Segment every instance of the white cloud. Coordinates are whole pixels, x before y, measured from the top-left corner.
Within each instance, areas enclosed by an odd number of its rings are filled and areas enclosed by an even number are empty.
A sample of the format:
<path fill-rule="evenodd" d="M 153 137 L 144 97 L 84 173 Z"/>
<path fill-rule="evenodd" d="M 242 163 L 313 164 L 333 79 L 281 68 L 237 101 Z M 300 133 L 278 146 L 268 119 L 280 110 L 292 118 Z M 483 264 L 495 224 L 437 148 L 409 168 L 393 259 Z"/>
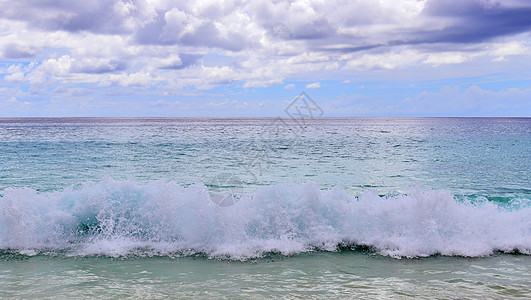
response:
<path fill-rule="evenodd" d="M 295 84 L 291 83 L 286 85 L 285 84 L 284 89 L 291 89 L 295 88 Z"/>
<path fill-rule="evenodd" d="M 14 73 L 7 75 L 4 76 L 4 80 L 7 82 L 13 83 L 16 82 L 20 82 L 24 80 L 24 73 L 22 72 L 18 72 Z"/>
<path fill-rule="evenodd" d="M 529 47 L 527 47 L 524 43 L 516 41 L 515 41 L 507 43 L 495 45 L 494 49 L 492 53 L 495 55 L 504 56 L 515 55 L 526 54 L 530 55 L 531 53 Z"/>
<path fill-rule="evenodd" d="M 4 76 L 4 80 L 11 83 L 20 82 L 24 80 L 24 73 L 20 65 L 12 65 L 7 68 L 7 72 L 8 74 Z"/>
<path fill-rule="evenodd" d="M 156 85 L 160 80 L 156 77 L 154 77 L 150 72 L 140 71 L 135 73 L 128 73 L 110 74 L 106 79 L 101 82 L 102 85 L 116 84 L 127 87 L 137 87 L 148 88 Z"/>
<path fill-rule="evenodd" d="M 506 56 L 523 55 L 531 56 L 531 49 L 521 42 L 517 41 L 507 43 L 503 44 L 495 44 L 489 54 L 493 56 L 496 56 L 494 60 L 499 62 L 504 61 Z"/>
<path fill-rule="evenodd" d="M 414 50 L 405 50 L 398 52 L 391 52 L 380 54 L 365 54 L 360 57 L 356 57 L 348 61 L 344 67 L 347 70 L 351 69 L 356 70 L 392 70 L 416 64 L 423 59 L 425 55 Z"/>
<path fill-rule="evenodd" d="M 313 83 L 308 84 L 307 83 L 306 88 L 311 89 L 319 88 L 321 87 L 321 83 L 319 82 L 315 82 Z"/>
<path fill-rule="evenodd" d="M 460 53 L 450 52 L 442 52 L 444 53 L 431 54 L 422 62 L 426 64 L 431 64 L 437 66 L 443 64 L 457 64 L 465 62 L 467 60 L 466 56 Z"/>
<path fill-rule="evenodd" d="M 244 85 L 245 88 L 254 87 L 268 87 L 274 85 L 282 84 L 282 81 L 278 79 L 273 79 L 271 80 L 254 80 L 246 81 Z"/>

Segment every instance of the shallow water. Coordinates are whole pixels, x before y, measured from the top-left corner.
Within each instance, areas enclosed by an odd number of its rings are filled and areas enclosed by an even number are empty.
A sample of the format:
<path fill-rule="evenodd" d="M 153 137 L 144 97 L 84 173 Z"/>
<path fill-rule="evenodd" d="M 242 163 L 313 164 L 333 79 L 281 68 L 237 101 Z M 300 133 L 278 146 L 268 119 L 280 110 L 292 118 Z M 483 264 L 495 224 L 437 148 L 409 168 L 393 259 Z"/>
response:
<path fill-rule="evenodd" d="M 58 295 L 67 298 L 149 298 L 154 299 L 169 298 L 224 298 L 235 299 L 280 297 L 287 299 L 314 298 L 392 298 L 411 297 L 429 299 L 486 298 L 531 298 L 531 257 L 519 255 L 498 255 L 480 258 L 434 257 L 419 259 L 395 259 L 358 252 L 348 252 L 335 253 L 314 253 L 288 257 L 276 255 L 261 259 L 244 262 L 227 261 L 194 257 L 171 258 L 165 257 L 141 258 L 120 258 L 96 257 L 72 258 L 41 256 L 0 259 L 0 293 L 7 298 L 54 298 Z"/>

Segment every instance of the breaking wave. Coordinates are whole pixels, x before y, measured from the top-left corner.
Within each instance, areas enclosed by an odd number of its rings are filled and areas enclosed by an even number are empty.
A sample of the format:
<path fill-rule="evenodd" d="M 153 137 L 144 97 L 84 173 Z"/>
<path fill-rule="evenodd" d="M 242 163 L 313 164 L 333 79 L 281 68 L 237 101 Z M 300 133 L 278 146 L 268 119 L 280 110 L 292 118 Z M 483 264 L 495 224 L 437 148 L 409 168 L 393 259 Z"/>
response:
<path fill-rule="evenodd" d="M 498 251 L 531 254 L 531 200 L 527 197 L 514 198 L 504 202 L 490 201 L 486 197 L 459 198 L 444 190 L 416 189 L 404 194 L 380 196 L 372 190 L 354 195 L 338 188 L 322 191 L 316 183 L 290 184 L 278 184 L 259 188 L 251 195 L 244 195 L 232 206 L 224 207 L 217 205 L 205 185 L 199 184 L 183 187 L 174 182 L 156 181 L 144 184 L 107 178 L 97 183 L 87 183 L 78 188 L 69 188 L 62 191 L 40 193 L 30 188 L 6 188 L 0 198 L 0 250 L 28 255 L 45 254 L 76 256 L 98 255 L 119 256 L 139 255 L 144 256 L 200 255 L 241 260 L 277 253 L 289 255 L 312 251 L 334 251 L 346 247 L 367 246 L 380 254 L 395 257 L 415 257 L 435 255 L 460 256 L 486 256 Z"/>

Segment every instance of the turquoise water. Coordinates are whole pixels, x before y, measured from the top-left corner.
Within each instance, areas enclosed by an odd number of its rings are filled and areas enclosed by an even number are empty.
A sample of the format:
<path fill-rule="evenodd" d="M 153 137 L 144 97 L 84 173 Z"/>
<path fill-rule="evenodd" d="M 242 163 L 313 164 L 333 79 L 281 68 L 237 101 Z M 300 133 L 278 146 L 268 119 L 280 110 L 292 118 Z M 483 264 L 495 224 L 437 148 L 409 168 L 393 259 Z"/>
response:
<path fill-rule="evenodd" d="M 131 179 L 142 182 L 158 179 L 173 181 L 182 184 L 204 183 L 220 172 L 237 174 L 251 191 L 258 186 L 290 181 L 316 181 L 323 187 L 340 187 L 356 193 L 372 188 L 384 193 L 393 190 L 404 190 L 416 185 L 449 190 L 456 193 L 482 193 L 488 195 L 530 193 L 529 152 L 531 144 L 531 121 L 527 118 L 355 118 L 313 119 L 307 120 L 304 129 L 287 119 L 280 123 L 273 118 L 255 119 L 210 119 L 206 118 L 174 119 L 103 119 L 94 118 L 54 119 L 4 119 L 0 120 L 0 159 L 3 165 L 0 175 L 0 188 L 29 186 L 40 191 L 57 190 L 89 180 L 99 181 L 105 173 L 116 179 Z M 265 150 L 269 153 L 267 167 L 257 179 L 247 172 L 245 167 Z M 252 167 L 254 173 L 259 173 L 258 167 Z"/>
<path fill-rule="evenodd" d="M 531 118 L 307 118 L 303 124 L 292 119 L 134 118 L 130 119 L 80 118 L 1 118 L 0 125 L 0 293 L 9 297 L 53 297 L 58 290 L 64 296 L 145 297 L 185 296 L 206 297 L 335 297 L 339 296 L 380 297 L 530 297 L 529 274 L 531 247 Z"/>
<path fill-rule="evenodd" d="M 0 260 L 0 291 L 5 298 L 55 298 L 59 295 L 65 298 L 146 298 L 155 299 L 178 298 L 218 298 L 241 299 L 255 298 L 260 299 L 280 298 L 289 299 L 312 298 L 316 299 L 331 298 L 393 299 L 409 297 L 431 299 L 493 298 L 497 299 L 520 298 L 529 298 L 531 294 L 529 267 L 531 262 L 527 257 L 510 255 L 475 258 L 434 257 L 422 259 L 400 260 L 354 252 L 302 254 L 296 257 L 270 257 L 251 262 L 225 261 L 191 257 L 170 259 L 166 257 L 115 259 L 99 257 L 80 258 L 34 257 L 15 258 Z"/>

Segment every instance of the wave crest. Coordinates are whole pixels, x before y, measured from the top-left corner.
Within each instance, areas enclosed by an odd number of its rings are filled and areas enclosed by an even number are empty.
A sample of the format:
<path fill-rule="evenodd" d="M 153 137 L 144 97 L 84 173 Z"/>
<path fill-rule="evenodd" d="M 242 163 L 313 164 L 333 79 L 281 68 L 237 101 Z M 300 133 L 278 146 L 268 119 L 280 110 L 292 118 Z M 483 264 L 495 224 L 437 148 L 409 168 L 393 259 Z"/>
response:
<path fill-rule="evenodd" d="M 497 251 L 531 254 L 531 209 L 529 199 L 514 199 L 519 204 L 502 206 L 489 201 L 461 201 L 445 190 L 416 189 L 409 193 L 382 197 L 371 190 L 354 196 L 338 188 L 323 191 L 313 182 L 292 185 L 280 184 L 259 188 L 253 195 L 245 195 L 233 206 L 221 207 L 212 202 L 207 187 L 200 184 L 183 187 L 173 182 L 157 181 L 141 184 L 107 178 L 98 183 L 87 183 L 78 189 L 68 188 L 63 191 L 40 193 L 32 189 L 6 189 L 0 199 L 0 249 L 28 253 L 64 252 L 68 255 L 188 255 L 200 253 L 213 257 L 225 257 L 244 260 L 273 252 L 289 255 L 315 250 L 336 251 L 342 245 L 368 245 L 381 254 L 396 257 L 413 257 L 434 255 L 485 256 Z"/>

